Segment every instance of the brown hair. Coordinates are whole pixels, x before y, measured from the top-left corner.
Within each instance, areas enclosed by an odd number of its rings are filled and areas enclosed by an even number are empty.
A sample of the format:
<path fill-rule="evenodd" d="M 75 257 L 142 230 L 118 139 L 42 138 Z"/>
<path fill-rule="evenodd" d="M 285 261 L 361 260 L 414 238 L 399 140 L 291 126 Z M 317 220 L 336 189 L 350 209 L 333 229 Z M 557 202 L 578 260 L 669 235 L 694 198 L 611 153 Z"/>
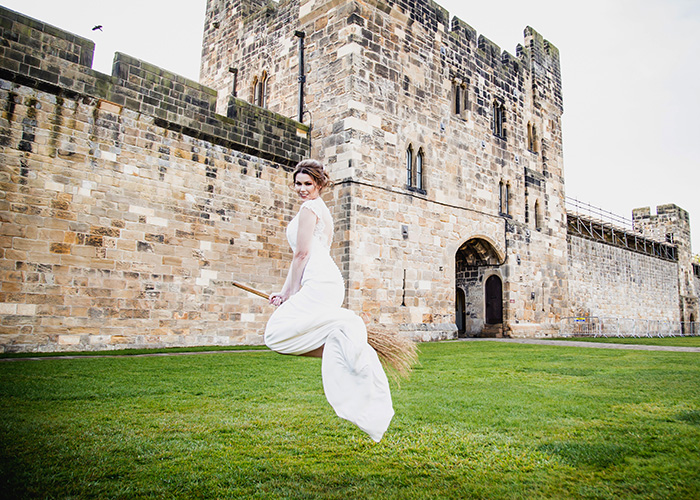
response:
<path fill-rule="evenodd" d="M 295 183 L 297 174 L 306 174 L 310 176 L 315 184 L 321 190 L 332 185 L 330 178 L 322 163 L 316 160 L 310 159 L 306 159 L 298 163 L 293 173 L 292 179 Z"/>

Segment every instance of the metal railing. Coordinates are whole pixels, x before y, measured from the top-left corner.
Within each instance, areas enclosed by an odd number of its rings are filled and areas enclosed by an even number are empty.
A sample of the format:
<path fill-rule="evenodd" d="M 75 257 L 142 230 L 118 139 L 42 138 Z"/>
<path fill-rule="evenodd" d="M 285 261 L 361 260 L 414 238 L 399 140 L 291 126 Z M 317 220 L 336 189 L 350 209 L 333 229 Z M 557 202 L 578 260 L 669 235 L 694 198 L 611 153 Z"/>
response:
<path fill-rule="evenodd" d="M 567 229 L 569 234 L 606 243 L 612 245 L 667 260 L 674 261 L 679 260 L 676 246 L 668 243 L 659 241 L 641 234 L 635 230 L 633 221 L 576 199 L 567 197 L 565 201 L 567 214 Z"/>
<path fill-rule="evenodd" d="M 585 317 L 574 317 L 564 318 L 560 324 L 560 336 L 565 337 L 662 337 L 695 336 L 700 335 L 700 322 L 690 322 L 666 320 L 657 320 L 587 316 Z"/>
<path fill-rule="evenodd" d="M 601 224 L 614 227 L 627 232 L 634 232 L 634 224 L 633 220 L 608 211 L 571 197 L 565 197 L 565 206 L 567 212 Z"/>

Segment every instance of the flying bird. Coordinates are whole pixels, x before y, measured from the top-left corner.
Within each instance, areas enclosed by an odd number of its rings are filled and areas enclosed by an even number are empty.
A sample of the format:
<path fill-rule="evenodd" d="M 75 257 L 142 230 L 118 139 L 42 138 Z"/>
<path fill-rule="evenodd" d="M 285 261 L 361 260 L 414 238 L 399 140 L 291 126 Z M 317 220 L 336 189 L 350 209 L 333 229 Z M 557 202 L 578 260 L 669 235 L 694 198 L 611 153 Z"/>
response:
<path fill-rule="evenodd" d="M 102 27 L 104 26 L 101 25 L 97 25 L 92 28 L 92 31 L 96 31 L 97 30 L 102 31 Z"/>

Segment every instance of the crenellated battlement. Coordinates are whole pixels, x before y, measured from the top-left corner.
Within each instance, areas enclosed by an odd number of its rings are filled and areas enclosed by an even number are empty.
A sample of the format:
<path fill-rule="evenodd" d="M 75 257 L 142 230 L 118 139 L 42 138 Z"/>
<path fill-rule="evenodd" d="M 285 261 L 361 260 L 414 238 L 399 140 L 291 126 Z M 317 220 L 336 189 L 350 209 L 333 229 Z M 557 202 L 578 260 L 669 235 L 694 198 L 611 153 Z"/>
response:
<path fill-rule="evenodd" d="M 262 343 L 263 319 L 252 313 L 260 303 L 238 292 L 232 281 L 241 280 L 267 290 L 275 290 L 287 242 L 275 229 L 292 217 L 293 199 L 289 176 L 292 166 L 310 153 L 309 127 L 226 93 L 226 116 L 216 113 L 217 91 L 126 54 L 116 53 L 111 76 L 91 69 L 94 43 L 0 7 L 0 283 L 0 351 L 101 350 L 119 348 Z"/>
<path fill-rule="evenodd" d="M 265 109 L 257 108 L 242 100 L 232 99 L 230 118 L 216 114 L 217 91 L 181 76 L 122 53 L 116 53 L 111 76 L 91 69 L 94 50 L 93 42 L 7 9 L 0 7 L 0 18 L 3 22 L 0 33 L 5 43 L 0 49 L 0 77 L 6 80 L 72 98 L 82 97 L 105 100 L 117 106 L 151 116 L 165 128 L 240 150 L 252 152 L 289 166 L 293 165 L 306 155 L 308 148 L 307 127 Z"/>

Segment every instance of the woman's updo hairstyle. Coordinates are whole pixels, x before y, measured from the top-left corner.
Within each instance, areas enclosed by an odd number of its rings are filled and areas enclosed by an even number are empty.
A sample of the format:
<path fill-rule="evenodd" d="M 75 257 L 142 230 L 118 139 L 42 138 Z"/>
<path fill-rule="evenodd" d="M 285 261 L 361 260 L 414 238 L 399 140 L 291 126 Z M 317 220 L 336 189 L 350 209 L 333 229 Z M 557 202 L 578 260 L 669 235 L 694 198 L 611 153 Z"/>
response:
<path fill-rule="evenodd" d="M 310 176 L 317 187 L 321 190 L 332 185 L 329 175 L 326 172 L 322 163 L 316 160 L 310 159 L 306 159 L 298 163 L 293 173 L 293 181 L 296 182 L 296 178 L 298 174 L 306 174 Z"/>

